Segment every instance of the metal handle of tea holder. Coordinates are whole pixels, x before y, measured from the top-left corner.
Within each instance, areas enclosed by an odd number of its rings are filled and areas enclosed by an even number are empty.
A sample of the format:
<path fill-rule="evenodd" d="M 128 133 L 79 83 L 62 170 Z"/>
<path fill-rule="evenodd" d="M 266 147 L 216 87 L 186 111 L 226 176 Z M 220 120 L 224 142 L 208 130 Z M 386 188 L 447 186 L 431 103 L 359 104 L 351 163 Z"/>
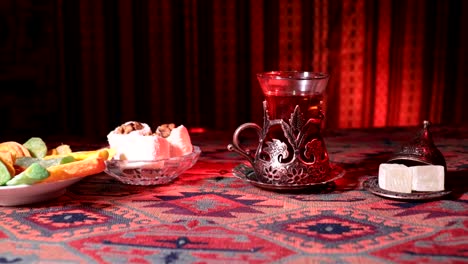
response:
<path fill-rule="evenodd" d="M 255 123 L 245 123 L 241 125 L 234 132 L 232 141 L 233 143 L 228 145 L 227 148 L 230 151 L 234 151 L 245 157 L 251 164 L 253 164 L 255 159 L 252 153 L 249 149 L 245 149 L 240 146 L 239 135 L 246 129 L 254 129 L 256 132 L 258 136 L 259 143 L 261 143 L 261 136 L 262 128 L 258 125 Z"/>

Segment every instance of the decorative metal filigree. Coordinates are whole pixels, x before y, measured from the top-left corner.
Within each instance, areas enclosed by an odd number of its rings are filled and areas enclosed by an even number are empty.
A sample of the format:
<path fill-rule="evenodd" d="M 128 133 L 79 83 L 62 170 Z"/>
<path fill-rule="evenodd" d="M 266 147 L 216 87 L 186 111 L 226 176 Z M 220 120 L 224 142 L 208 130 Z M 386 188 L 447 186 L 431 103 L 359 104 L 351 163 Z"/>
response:
<path fill-rule="evenodd" d="M 248 123 L 238 128 L 233 138 L 233 144 L 228 146 L 229 150 L 235 151 L 246 157 L 250 161 L 257 176 L 257 181 L 270 184 L 287 185 L 296 185 L 307 184 L 326 181 L 330 174 L 330 168 L 328 154 L 323 140 L 320 134 L 320 125 L 324 115 L 306 120 L 298 105 L 297 104 L 287 123 L 284 119 L 270 119 L 266 100 L 263 105 L 264 114 L 263 129 L 252 123 Z M 252 128 L 256 129 L 259 136 L 259 144 L 255 156 L 251 156 L 250 153 L 240 148 L 237 138 L 238 134 L 245 128 Z M 271 130 L 273 126 L 280 126 L 285 138 L 273 138 L 269 140 L 268 134 Z"/>

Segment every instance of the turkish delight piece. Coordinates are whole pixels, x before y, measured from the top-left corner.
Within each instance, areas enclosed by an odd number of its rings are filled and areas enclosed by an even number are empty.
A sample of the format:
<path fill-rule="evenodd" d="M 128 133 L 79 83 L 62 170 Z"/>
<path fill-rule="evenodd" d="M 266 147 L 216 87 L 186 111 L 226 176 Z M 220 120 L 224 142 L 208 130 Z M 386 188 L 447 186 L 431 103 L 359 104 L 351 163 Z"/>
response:
<path fill-rule="evenodd" d="M 136 134 L 112 134 L 108 136 L 108 140 L 111 148 L 115 149 L 116 153 L 114 157 L 116 159 L 122 160 L 141 161 L 149 161 L 168 158 L 170 154 L 170 145 L 166 139 L 158 136 L 144 136 Z"/>
<path fill-rule="evenodd" d="M 193 147 L 192 145 L 190 136 L 188 131 L 186 127 L 182 125 L 181 125 L 171 130 L 170 134 L 167 138 L 168 143 L 169 141 L 170 147 L 170 156 L 172 157 L 176 157 L 188 154 L 192 152 L 193 151 Z"/>
<path fill-rule="evenodd" d="M 440 165 L 422 165 L 420 166 L 416 166 L 410 167 L 412 174 L 412 190 L 417 191 L 433 192 L 438 191 L 443 191 L 445 187 L 444 186 L 444 167 Z"/>
<path fill-rule="evenodd" d="M 407 166 L 400 164 L 381 163 L 379 167 L 378 183 L 380 188 L 385 190 L 402 193 L 412 193 L 412 174 L 411 170 Z"/>

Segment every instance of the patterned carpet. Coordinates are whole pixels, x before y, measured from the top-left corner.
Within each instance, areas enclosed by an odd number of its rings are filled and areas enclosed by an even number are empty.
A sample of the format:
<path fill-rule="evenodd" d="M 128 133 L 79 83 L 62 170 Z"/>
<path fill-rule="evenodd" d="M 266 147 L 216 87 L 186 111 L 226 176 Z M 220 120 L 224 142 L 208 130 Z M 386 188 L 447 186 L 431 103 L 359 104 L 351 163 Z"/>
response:
<path fill-rule="evenodd" d="M 170 184 L 163 186 L 137 186 L 125 185 L 104 174 L 90 176 L 71 186 L 63 196 L 47 202 L 17 207 L 0 207 L 0 263 L 468 263 L 468 128 L 451 129 L 435 127 L 433 131 L 436 144 L 446 158 L 448 167 L 447 184 L 452 193 L 441 199 L 425 201 L 405 201 L 382 198 L 361 187 L 364 180 L 377 176 L 378 165 L 386 160 L 400 144 L 414 135 L 414 129 L 398 129 L 327 131 L 324 135 L 331 160 L 346 170 L 346 176 L 325 187 L 292 192 L 277 192 L 258 188 L 234 176 L 231 169 L 244 161 L 238 154 L 226 150 L 231 135 L 226 133 L 194 134 L 192 141 L 202 149 L 202 155 L 195 166 Z"/>

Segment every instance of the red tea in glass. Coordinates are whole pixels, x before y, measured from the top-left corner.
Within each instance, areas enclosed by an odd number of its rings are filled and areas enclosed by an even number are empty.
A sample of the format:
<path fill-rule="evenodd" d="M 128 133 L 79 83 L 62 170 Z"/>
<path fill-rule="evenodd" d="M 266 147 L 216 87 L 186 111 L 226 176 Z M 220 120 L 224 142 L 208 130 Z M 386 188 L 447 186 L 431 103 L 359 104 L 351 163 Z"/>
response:
<path fill-rule="evenodd" d="M 322 105 L 323 95 L 319 94 L 306 94 L 304 95 L 266 95 L 265 99 L 267 103 L 268 111 L 270 119 L 282 119 L 288 121 L 291 117 L 291 113 L 293 113 L 297 104 L 306 119 L 313 118 L 320 118 L 321 113 L 322 109 Z"/>

